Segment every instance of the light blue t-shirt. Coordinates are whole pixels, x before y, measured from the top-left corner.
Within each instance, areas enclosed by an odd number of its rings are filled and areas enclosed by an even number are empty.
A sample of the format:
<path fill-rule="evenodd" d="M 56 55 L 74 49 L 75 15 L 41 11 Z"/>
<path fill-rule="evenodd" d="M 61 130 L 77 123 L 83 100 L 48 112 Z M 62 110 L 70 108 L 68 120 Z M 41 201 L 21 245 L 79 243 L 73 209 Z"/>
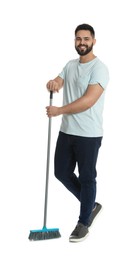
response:
<path fill-rule="evenodd" d="M 79 59 L 75 59 L 68 62 L 59 75 L 64 80 L 63 93 L 63 105 L 66 105 L 74 101 L 83 96 L 86 91 L 89 85 L 98 84 L 102 85 L 100 86 L 105 89 L 108 83 L 109 79 L 109 75 L 107 67 L 96 57 L 91 61 L 87 63 L 79 63 Z M 90 108 L 86 111 L 74 114 L 68 114 L 70 115 L 64 114 L 62 120 L 60 131 L 65 132 L 63 133 L 74 135 L 86 137 L 99 137 L 103 136 L 103 116 L 102 118 L 103 111 L 105 91 L 104 91 L 96 103 Z"/>

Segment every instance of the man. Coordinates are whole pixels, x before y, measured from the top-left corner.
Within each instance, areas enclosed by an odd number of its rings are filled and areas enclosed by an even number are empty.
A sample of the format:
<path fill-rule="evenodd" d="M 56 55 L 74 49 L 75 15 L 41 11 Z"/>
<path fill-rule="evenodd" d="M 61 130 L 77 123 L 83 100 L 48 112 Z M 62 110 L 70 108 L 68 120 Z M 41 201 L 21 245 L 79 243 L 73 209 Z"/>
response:
<path fill-rule="evenodd" d="M 107 68 L 93 53 L 93 47 L 96 43 L 95 34 L 93 27 L 87 24 L 80 24 L 75 31 L 75 48 L 79 55 L 79 59 L 75 59 L 68 62 L 61 73 L 54 80 L 50 80 L 47 84 L 48 91 L 58 92 L 63 86 L 63 106 L 59 107 L 51 106 L 46 107 L 46 110 L 48 117 L 63 115 L 55 153 L 55 175 L 65 186 L 80 202 L 80 215 L 76 226 L 69 238 L 69 242 L 79 242 L 86 238 L 89 232 L 89 229 L 95 217 L 101 209 L 102 207 L 99 203 L 95 202 L 96 196 L 96 175 L 97 177 L 96 166 L 97 158 L 103 135 L 102 122 L 102 116 L 104 101 L 105 89 L 108 83 L 109 77 Z M 78 166 L 79 176 L 77 177 L 74 172 L 77 163 Z"/>

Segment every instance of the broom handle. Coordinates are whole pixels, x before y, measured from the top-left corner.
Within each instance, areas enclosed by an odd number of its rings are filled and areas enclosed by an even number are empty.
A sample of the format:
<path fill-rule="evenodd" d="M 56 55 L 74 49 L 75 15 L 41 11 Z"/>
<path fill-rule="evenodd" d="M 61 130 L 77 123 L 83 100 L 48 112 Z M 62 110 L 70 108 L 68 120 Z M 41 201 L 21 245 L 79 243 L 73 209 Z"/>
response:
<path fill-rule="evenodd" d="M 46 177 L 45 192 L 45 198 L 44 213 L 44 221 L 43 226 L 46 227 L 47 215 L 47 210 L 48 194 L 48 189 L 49 173 L 50 157 L 50 152 L 51 136 L 51 127 L 52 119 L 53 118 L 49 117 L 48 128 L 48 137 L 47 152 L 46 170 Z M 50 91 L 50 100 L 49 105 L 52 106 L 53 97 L 53 93 L 54 92 Z"/>

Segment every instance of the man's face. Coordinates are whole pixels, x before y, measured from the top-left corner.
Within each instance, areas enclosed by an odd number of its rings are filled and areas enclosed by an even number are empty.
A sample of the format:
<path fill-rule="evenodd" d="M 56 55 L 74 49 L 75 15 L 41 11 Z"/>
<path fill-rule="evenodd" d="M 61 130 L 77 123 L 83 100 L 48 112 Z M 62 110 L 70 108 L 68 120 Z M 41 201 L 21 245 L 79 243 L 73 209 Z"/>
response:
<path fill-rule="evenodd" d="M 85 30 L 81 30 L 77 32 L 75 39 L 75 48 L 78 53 L 80 56 L 84 56 L 88 54 L 88 53 L 92 51 L 94 43 L 95 43 L 95 39 L 92 36 L 90 32 L 91 31 Z"/>

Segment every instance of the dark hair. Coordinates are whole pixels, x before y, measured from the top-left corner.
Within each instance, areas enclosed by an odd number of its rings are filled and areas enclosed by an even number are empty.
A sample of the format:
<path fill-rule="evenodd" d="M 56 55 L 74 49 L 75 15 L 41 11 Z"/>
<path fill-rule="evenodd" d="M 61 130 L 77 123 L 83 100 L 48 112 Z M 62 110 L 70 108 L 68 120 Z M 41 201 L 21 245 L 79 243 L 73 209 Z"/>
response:
<path fill-rule="evenodd" d="M 92 36 L 95 37 L 95 33 L 94 29 L 91 25 L 87 24 L 81 24 L 80 26 L 79 24 L 75 30 L 75 35 L 76 35 L 78 31 L 83 30 L 89 30 Z"/>

